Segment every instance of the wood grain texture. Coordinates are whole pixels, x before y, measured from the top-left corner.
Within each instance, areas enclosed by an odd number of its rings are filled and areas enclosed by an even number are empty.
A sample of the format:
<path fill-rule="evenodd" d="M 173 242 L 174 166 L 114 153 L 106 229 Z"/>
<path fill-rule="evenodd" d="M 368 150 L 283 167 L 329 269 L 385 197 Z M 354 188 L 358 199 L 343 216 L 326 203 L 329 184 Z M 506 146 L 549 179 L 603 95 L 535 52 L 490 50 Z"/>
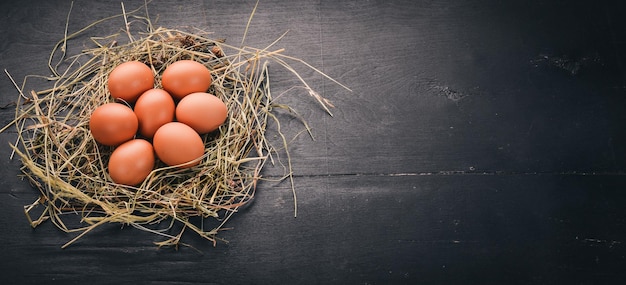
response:
<path fill-rule="evenodd" d="M 624 178 L 610 179 L 590 176 L 518 175 L 507 176 L 454 175 L 450 176 L 386 176 L 340 177 L 332 179 L 329 186 L 336 191 L 331 195 L 322 195 L 316 185 L 327 183 L 323 177 L 312 178 L 301 189 L 300 216 L 295 220 L 290 215 L 288 187 L 278 186 L 261 192 L 253 205 L 231 222 L 232 230 L 224 234 L 232 243 L 211 247 L 201 240 L 190 237 L 187 241 L 202 252 L 183 247 L 178 251 L 154 248 L 144 242 L 150 237 L 132 230 L 108 227 L 98 230 L 68 249 L 59 251 L 57 242 L 65 238 L 48 224 L 32 232 L 22 230 L 16 233 L 20 239 L 5 239 L 8 274 L 19 274 L 16 280 L 71 282 L 86 282 L 90 280 L 198 283 L 316 283 L 412 283 L 426 280 L 436 283 L 460 284 L 469 279 L 492 285 L 516 279 L 515 283 L 555 283 L 572 278 L 582 282 L 609 281 L 618 276 L 624 248 L 620 233 L 625 230 L 625 223 L 597 224 L 598 219 L 616 219 L 605 214 L 619 210 L 625 201 L 616 189 L 626 187 Z M 482 280 L 484 272 L 490 273 L 490 280 Z M 21 272 L 19 268 L 32 268 L 30 272 Z"/>
<path fill-rule="evenodd" d="M 584 1 L 272 1 L 260 1 L 245 43 L 263 48 L 288 31 L 276 47 L 313 65 L 354 90 L 349 92 L 300 65 L 296 65 L 308 82 L 336 105 L 329 117 L 303 90 L 290 88 L 300 83 L 278 65 L 270 65 L 273 93 L 281 95 L 279 101 L 293 106 L 310 125 L 315 139 L 301 134 L 305 126 L 287 113 L 278 113 L 290 141 L 298 202 L 298 217 L 294 219 L 293 198 L 288 182 L 261 182 L 254 202 L 232 218 L 222 236 L 230 242 L 214 246 L 190 234 L 183 239 L 190 247 L 157 249 L 152 243 L 160 238 L 129 227 L 109 225 L 92 232 L 64 251 L 59 247 L 75 235 L 62 233 L 49 223 L 31 230 L 22 212 L 38 193 L 19 177 L 19 163 L 8 159 L 15 131 L 0 133 L 0 276 L 6 284 L 148 283 L 159 284 L 619 284 L 624 282 L 626 180 L 625 92 L 626 80 L 626 27 L 623 3 L 605 0 L 592 5 Z M 0 4 L 0 63 L 19 83 L 28 74 L 46 75 L 49 50 L 62 38 L 70 5 L 67 1 L 25 1 Z M 202 29 L 233 44 L 239 43 L 255 1 L 152 1 L 147 7 L 157 26 Z M 122 12 L 119 1 L 74 2 L 67 31 L 75 31 L 95 20 Z M 89 37 L 119 32 L 124 23 L 120 17 L 97 27 L 69 44 L 68 53 L 77 52 L 89 45 Z M 7 76 L 0 76 L 0 107 L 13 102 L 18 94 Z M 278 178 L 285 170 L 279 164 L 264 171 L 266 177 Z M 0 109 L 0 124 L 12 121 L 14 109 Z M 30 80 L 27 90 L 49 86 L 45 80 Z M 140 4 L 125 3 L 127 11 Z M 273 132 L 271 140 L 280 143 Z"/>

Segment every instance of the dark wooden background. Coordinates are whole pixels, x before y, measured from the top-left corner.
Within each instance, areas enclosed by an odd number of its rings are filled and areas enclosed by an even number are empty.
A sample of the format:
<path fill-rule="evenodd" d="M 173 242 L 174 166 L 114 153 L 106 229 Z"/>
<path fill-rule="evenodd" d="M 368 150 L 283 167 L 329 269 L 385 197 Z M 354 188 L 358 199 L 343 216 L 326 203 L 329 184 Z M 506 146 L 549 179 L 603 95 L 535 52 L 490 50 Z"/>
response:
<path fill-rule="evenodd" d="M 291 144 L 299 214 L 295 219 L 289 183 L 261 183 L 254 204 L 233 217 L 222 236 L 230 242 L 214 246 L 190 234 L 184 240 L 195 248 L 159 249 L 151 243 L 160 238 L 134 229 L 110 225 L 90 233 L 65 250 L 59 247 L 72 238 L 48 223 L 33 230 L 26 221 L 22 207 L 37 198 L 37 191 L 18 178 L 19 161 L 10 161 L 8 143 L 16 138 L 11 131 L 0 134 L 0 279 L 3 284 L 493 284 L 624 284 L 626 280 L 626 131 L 624 127 L 626 99 L 626 10 L 620 1 L 502 1 L 492 0 L 444 1 L 422 0 L 362 1 L 293 1 L 261 0 L 246 43 L 261 48 L 289 30 L 277 47 L 314 65 L 354 90 L 350 93 L 301 66 L 299 70 L 312 86 L 336 105 L 331 118 L 305 93 L 291 90 L 279 99 L 297 109 L 312 127 L 315 140 L 300 135 Z M 54 44 L 62 38 L 71 1 L 27 1 L 0 3 L 0 66 L 20 82 L 28 74 L 48 74 L 47 59 Z M 238 44 L 255 1 L 152 1 L 148 4 L 149 15 L 159 25 L 171 27 L 197 27 Z M 92 21 L 122 12 L 120 1 L 75 1 L 67 30 L 74 32 Z M 85 37 L 70 42 L 70 53 L 90 45 L 87 36 L 105 36 L 124 27 L 120 17 L 90 30 Z M 274 64 L 270 66 L 275 95 L 298 83 L 288 72 Z M 11 104 L 18 96 L 7 76 L 0 75 L 0 105 Z M 303 131 L 301 123 L 282 115 L 290 135 Z M 0 110 L 1 125 L 11 122 L 13 107 Z M 266 168 L 265 176 L 280 176 L 280 166 Z M 128 10 L 141 6 L 141 0 L 124 3 Z M 47 83 L 35 81 L 28 88 L 44 88 Z"/>

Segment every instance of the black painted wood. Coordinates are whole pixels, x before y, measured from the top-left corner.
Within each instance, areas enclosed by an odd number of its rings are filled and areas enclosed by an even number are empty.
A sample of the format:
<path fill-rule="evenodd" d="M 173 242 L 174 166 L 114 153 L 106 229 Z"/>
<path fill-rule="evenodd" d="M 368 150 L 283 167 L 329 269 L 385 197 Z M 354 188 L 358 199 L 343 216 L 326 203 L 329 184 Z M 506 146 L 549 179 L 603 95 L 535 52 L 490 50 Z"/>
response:
<path fill-rule="evenodd" d="M 257 284 L 619 284 L 624 282 L 626 218 L 626 139 L 624 135 L 626 75 L 626 10 L 620 1 L 420 1 L 271 1 L 261 1 L 247 39 L 248 45 L 265 46 L 289 29 L 289 33 L 277 46 L 315 66 L 353 89 L 350 93 L 302 67 L 303 77 L 336 105 L 331 118 L 304 93 L 289 90 L 280 100 L 295 107 L 312 127 L 315 140 L 299 135 L 291 144 L 298 201 L 298 218 L 293 218 L 293 198 L 288 183 L 261 183 L 255 202 L 231 220 L 222 236 L 230 242 L 213 246 L 191 234 L 184 240 L 195 248 L 158 249 L 151 243 L 159 238 L 134 229 L 111 225 L 100 228 L 64 250 L 59 247 L 73 237 L 48 223 L 31 230 L 21 209 L 38 195 L 35 190 L 19 178 L 19 162 L 9 160 L 8 143 L 16 139 L 11 130 L 0 135 L 0 271 L 3 284 L 60 283 Z M 0 65 L 19 82 L 28 74 L 47 74 L 47 59 L 52 46 L 63 37 L 70 1 L 27 1 L 0 4 Z M 147 8 L 159 26 L 197 27 L 238 43 L 255 1 L 154 1 Z M 122 5 L 117 1 L 74 2 L 67 30 L 74 31 L 97 19 L 119 13 Z M 89 45 L 88 37 L 116 33 L 124 25 L 120 19 L 105 23 L 70 43 L 69 53 Z M 284 69 L 271 65 L 274 94 L 287 90 L 298 82 Z M 7 75 L 0 76 L 0 106 L 12 103 L 18 95 Z M 303 126 L 285 115 L 284 127 L 294 136 Z M 7 124 L 13 117 L 13 107 L 0 109 L 0 123 Z M 266 169 L 264 175 L 279 176 L 284 170 L 278 166 Z M 48 83 L 34 80 L 27 87 L 37 89 Z M 125 3 L 127 11 L 141 4 Z"/>

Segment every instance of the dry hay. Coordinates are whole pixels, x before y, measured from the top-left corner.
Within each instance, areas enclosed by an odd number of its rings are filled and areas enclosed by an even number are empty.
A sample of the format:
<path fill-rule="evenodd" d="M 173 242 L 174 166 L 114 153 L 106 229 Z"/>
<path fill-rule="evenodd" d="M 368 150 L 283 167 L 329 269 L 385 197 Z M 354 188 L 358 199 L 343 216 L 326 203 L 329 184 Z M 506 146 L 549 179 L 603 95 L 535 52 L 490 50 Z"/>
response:
<path fill-rule="evenodd" d="M 53 48 L 49 63 L 53 85 L 50 89 L 23 93 L 23 88 L 15 84 L 20 93 L 14 121 L 10 125 L 17 127 L 18 139 L 12 150 L 21 160 L 23 173 L 40 192 L 40 197 L 33 204 L 25 206 L 25 212 L 31 225 L 35 227 L 48 220 L 65 232 L 78 233 L 62 247 L 69 245 L 98 226 L 109 223 L 128 225 L 163 236 L 158 246 L 180 245 L 183 232 L 190 230 L 215 244 L 220 239 L 217 235 L 231 215 L 253 199 L 258 181 L 263 179 L 259 173 L 267 161 L 273 161 L 272 154 L 275 150 L 266 138 L 266 128 L 271 121 L 277 124 L 282 142 L 281 148 L 286 146 L 286 139 L 280 131 L 280 123 L 274 112 L 276 108 L 294 111 L 288 106 L 275 104 L 272 99 L 267 62 L 278 63 L 300 79 L 304 88 L 327 110 L 332 105 L 313 90 L 289 63 L 300 63 L 327 77 L 318 70 L 301 60 L 285 55 L 283 50 L 270 50 L 273 44 L 261 49 L 251 47 L 227 45 L 223 40 L 211 38 L 197 29 L 193 32 L 166 28 L 154 28 L 149 18 L 136 15 L 141 8 L 127 13 L 122 5 L 123 13 L 96 22 L 73 34 L 67 35 Z M 209 91 L 224 101 L 229 109 L 228 120 L 216 131 L 203 137 L 206 150 L 200 164 L 190 169 L 178 169 L 160 163 L 142 184 L 135 187 L 113 184 L 107 173 L 107 162 L 113 148 L 97 144 L 89 132 L 88 123 L 91 112 L 100 105 L 112 101 L 106 86 L 108 73 L 115 67 L 124 61 L 139 60 L 151 67 L 155 76 L 156 87 L 160 88 L 160 74 L 169 64 L 182 59 L 191 59 L 202 63 L 213 72 L 213 84 Z M 126 25 L 119 34 L 93 38 L 94 47 L 72 56 L 66 54 L 67 41 L 84 34 L 87 29 L 115 17 L 123 17 Z M 131 32 L 128 18 L 145 25 L 146 30 L 140 33 Z M 291 161 L 288 157 L 285 175 L 282 179 L 291 179 Z M 78 225 L 70 225 L 66 222 L 71 216 L 80 218 Z M 204 219 L 213 219 L 218 222 L 206 230 Z M 57 65 L 53 63 L 60 53 L 62 58 Z M 126 43 L 117 42 L 122 35 Z"/>

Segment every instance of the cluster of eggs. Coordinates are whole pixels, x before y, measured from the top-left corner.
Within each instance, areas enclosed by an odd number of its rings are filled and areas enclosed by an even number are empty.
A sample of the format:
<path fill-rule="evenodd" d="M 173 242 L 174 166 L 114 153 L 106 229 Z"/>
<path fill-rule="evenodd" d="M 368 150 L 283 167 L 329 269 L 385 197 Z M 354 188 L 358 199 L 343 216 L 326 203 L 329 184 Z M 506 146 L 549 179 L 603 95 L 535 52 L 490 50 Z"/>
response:
<path fill-rule="evenodd" d="M 115 147 L 108 161 L 108 174 L 115 183 L 133 186 L 142 183 L 154 168 L 157 158 L 169 166 L 185 168 L 197 165 L 204 154 L 204 143 L 200 135 L 212 132 L 225 122 L 227 117 L 227 107 L 219 98 L 207 92 L 212 82 L 210 71 L 201 63 L 191 60 L 179 60 L 166 67 L 161 76 L 161 88 L 154 88 L 155 79 L 151 68 L 139 61 L 130 61 L 120 64 L 110 72 L 107 83 L 110 95 L 117 101 L 122 101 L 127 104 L 117 102 L 107 103 L 96 108 L 90 115 L 89 126 L 93 138 L 100 144 Z"/>

